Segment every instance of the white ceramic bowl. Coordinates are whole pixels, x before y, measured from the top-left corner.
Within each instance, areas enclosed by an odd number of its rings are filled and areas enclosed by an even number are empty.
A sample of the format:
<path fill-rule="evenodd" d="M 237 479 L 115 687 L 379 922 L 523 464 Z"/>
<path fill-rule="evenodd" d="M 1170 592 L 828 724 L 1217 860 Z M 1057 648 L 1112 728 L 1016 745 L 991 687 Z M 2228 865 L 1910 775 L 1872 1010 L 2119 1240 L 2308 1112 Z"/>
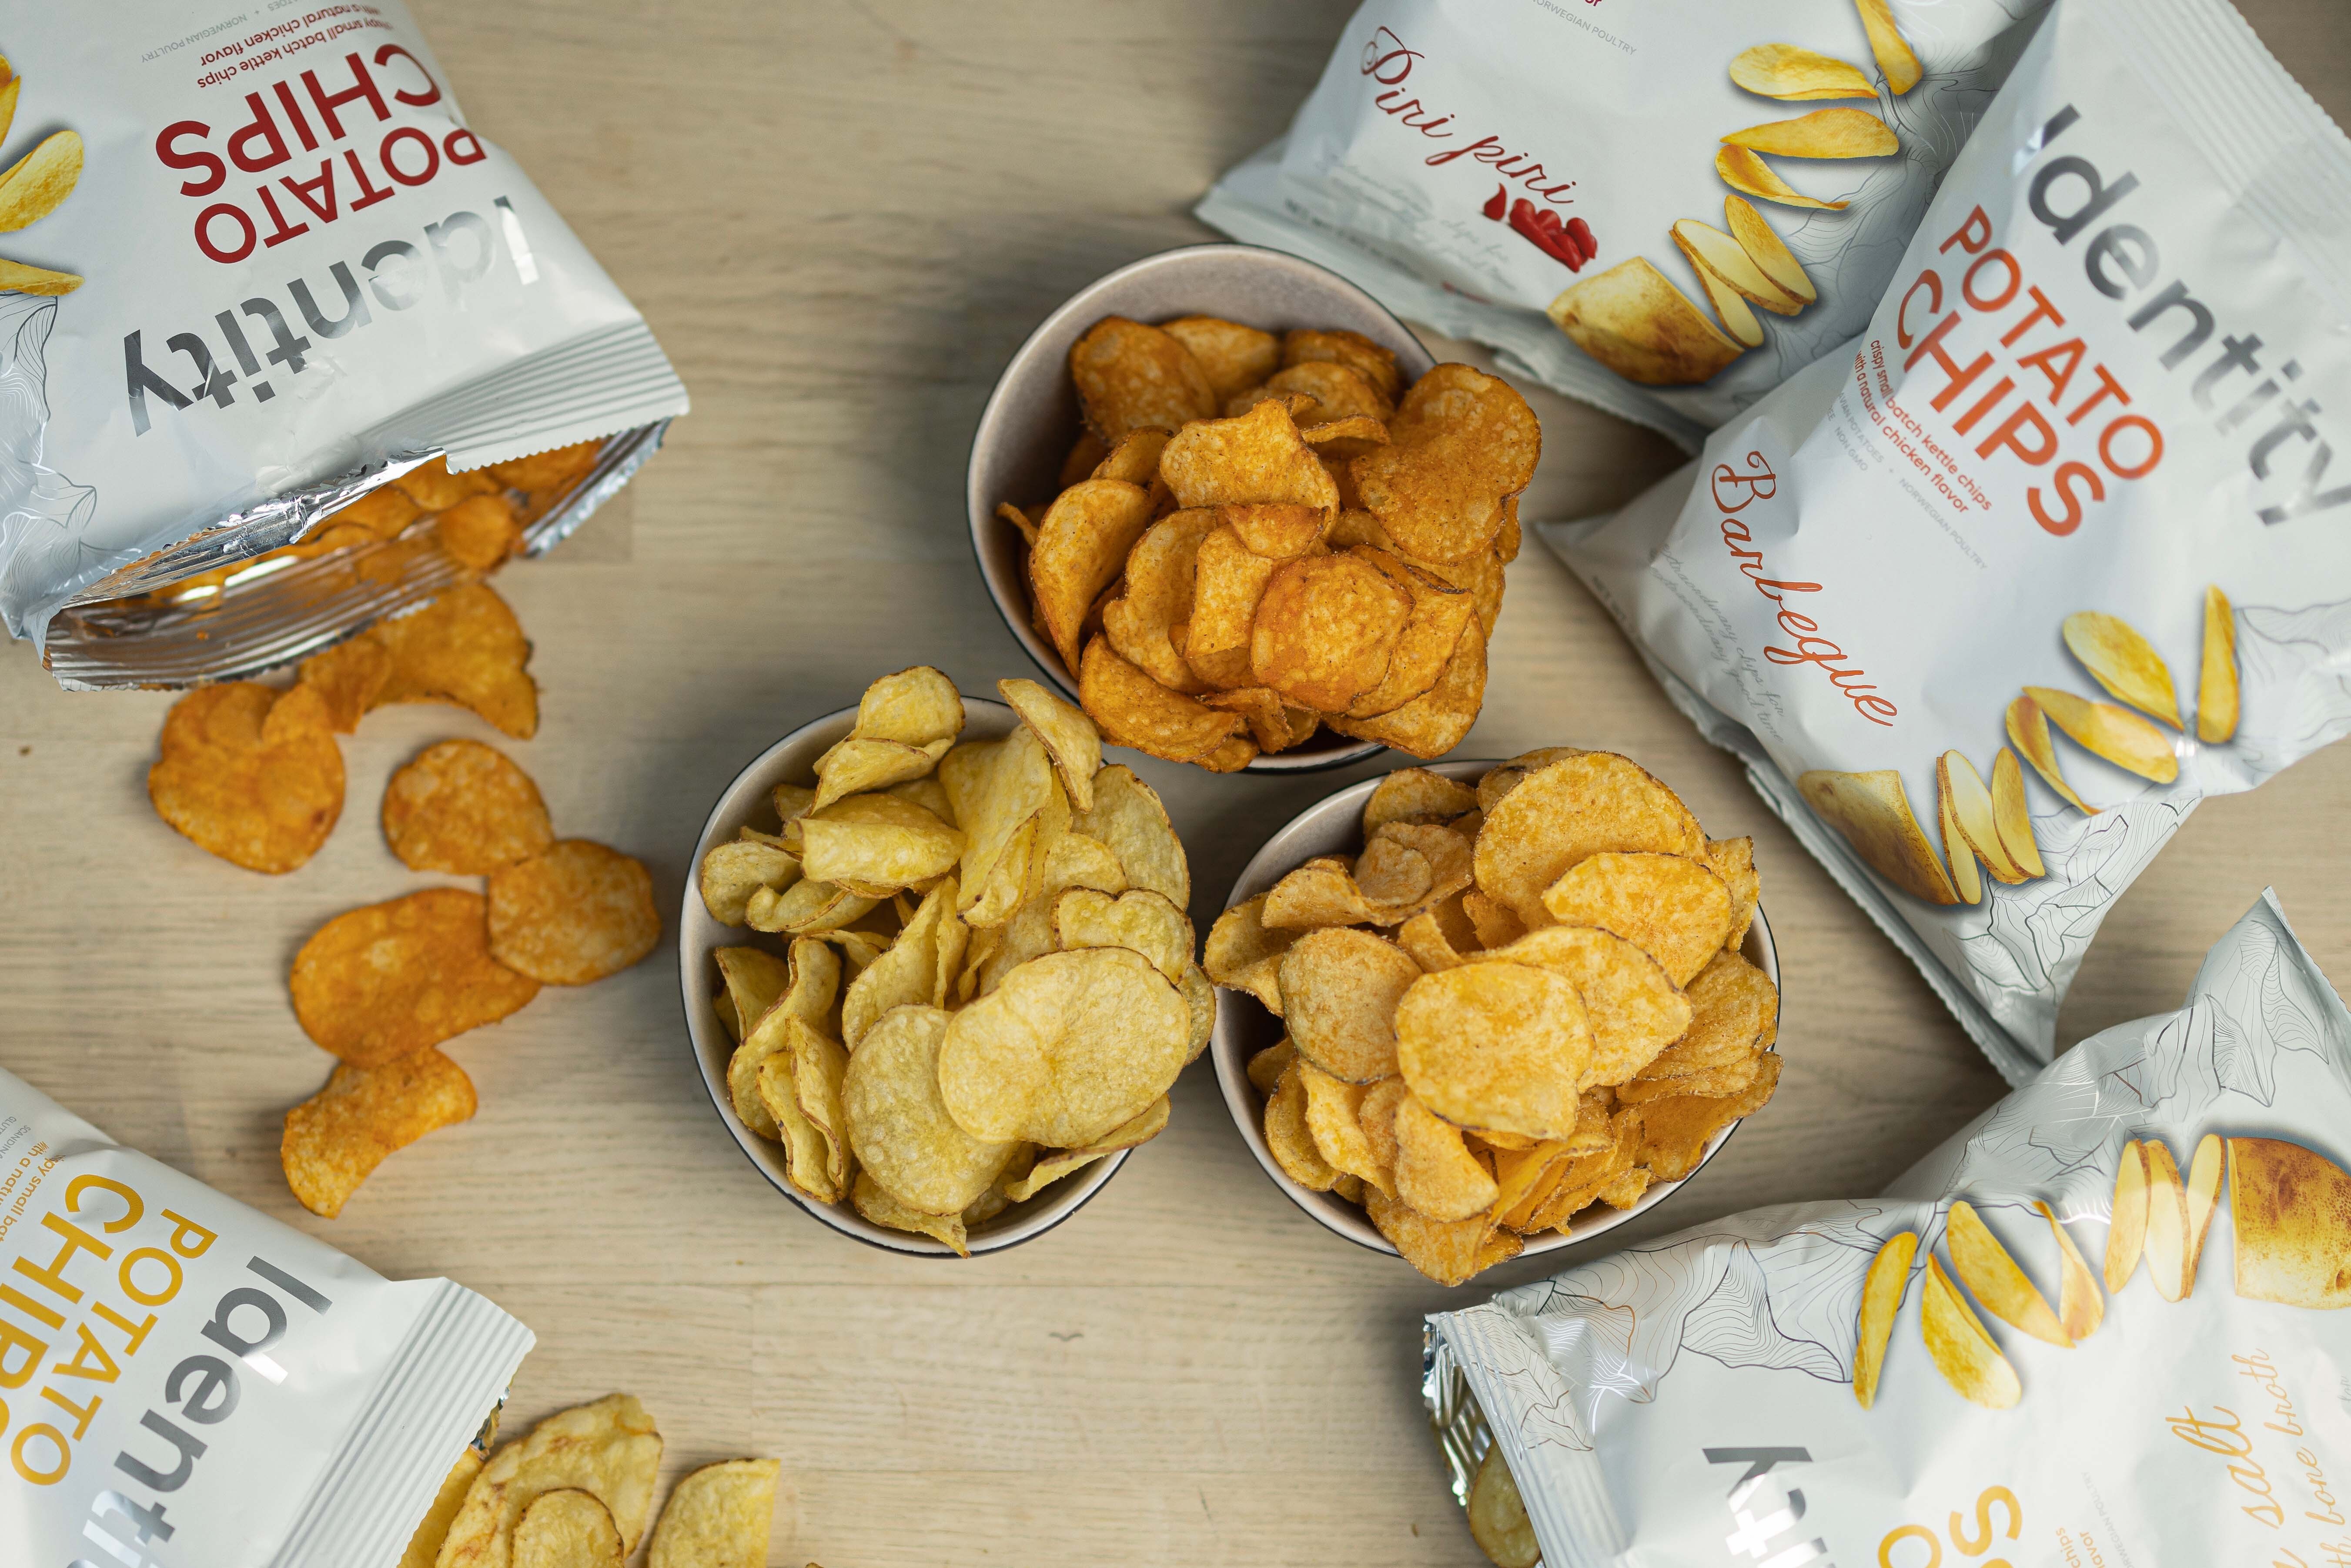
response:
<path fill-rule="evenodd" d="M 1364 1209 L 1332 1194 L 1311 1191 L 1292 1181 L 1275 1162 L 1264 1134 L 1261 1101 L 1246 1073 L 1249 1058 L 1282 1038 L 1281 1023 L 1247 992 L 1219 988 L 1217 1019 L 1209 1050 L 1223 1096 L 1244 1139 L 1270 1179 L 1309 1217 L 1335 1234 L 1365 1248 L 1395 1256 L 1397 1251 L 1377 1230 Z M 1362 847 L 1362 807 L 1380 780 L 1374 776 L 1332 794 L 1303 811 L 1273 835 L 1247 865 L 1226 900 L 1228 909 L 1270 890 L 1283 875 L 1313 856 L 1358 853 Z M 1534 1257 L 1579 1245 L 1650 1210 L 1691 1181 L 1738 1129 L 1736 1121 L 1711 1139 L 1698 1166 L 1680 1181 L 1652 1185 L 1634 1207 L 1621 1211 L 1601 1205 L 1586 1210 L 1567 1233 L 1551 1232 L 1529 1240 L 1520 1257 Z M 1768 921 L 1760 906 L 1741 951 L 1778 986 L 1781 973 Z M 1472 784 L 1497 762 L 1450 760 L 1420 765 L 1450 779 Z"/>
<path fill-rule="evenodd" d="M 875 1226 L 846 1201 L 830 1206 L 809 1198 L 788 1182 L 781 1145 L 758 1137 L 743 1125 L 734 1111 L 725 1076 L 736 1043 L 715 1009 L 721 990 L 714 954 L 723 946 L 755 945 L 779 951 L 779 938 L 722 925 L 709 915 L 698 893 L 698 879 L 690 870 L 677 928 L 681 991 L 692 1054 L 721 1122 L 747 1156 L 784 1197 L 837 1232 L 890 1251 L 915 1256 L 955 1257 L 950 1249 L 929 1238 Z M 814 760 L 850 731 L 857 712 L 851 706 L 805 725 L 770 746 L 742 770 L 716 802 L 694 851 L 691 867 L 697 870 L 709 849 L 735 839 L 743 825 L 772 832 L 778 825 L 769 793 L 777 783 L 814 784 Z M 972 1255 L 998 1251 L 1033 1239 L 1075 1213 L 1116 1174 L 1132 1151 L 1120 1151 L 1080 1171 L 973 1229 L 967 1242 Z M 1019 722 L 1010 708 L 998 701 L 965 696 L 965 739 L 992 739 L 1009 734 Z"/>
<path fill-rule="evenodd" d="M 1075 702 L 1078 684 L 1050 643 L 1034 630 L 1020 534 L 995 513 L 1002 501 L 1029 504 L 1052 495 L 1060 468 L 1080 431 L 1079 402 L 1066 363 L 1070 349 L 1095 322 L 1113 314 L 1154 323 L 1189 314 L 1211 314 L 1277 332 L 1301 327 L 1345 329 L 1393 349 L 1405 382 L 1430 370 L 1435 361 L 1403 323 L 1356 286 L 1313 263 L 1277 251 L 1234 244 L 1207 244 L 1164 252 L 1123 267 L 1082 288 L 1043 320 L 1008 361 L 990 395 L 975 434 L 967 468 L 967 509 L 975 555 L 990 595 L 1009 630 L 1050 681 Z M 1310 772 L 1364 760 L 1383 747 L 1325 730 L 1295 749 L 1251 760 L 1248 771 Z"/>

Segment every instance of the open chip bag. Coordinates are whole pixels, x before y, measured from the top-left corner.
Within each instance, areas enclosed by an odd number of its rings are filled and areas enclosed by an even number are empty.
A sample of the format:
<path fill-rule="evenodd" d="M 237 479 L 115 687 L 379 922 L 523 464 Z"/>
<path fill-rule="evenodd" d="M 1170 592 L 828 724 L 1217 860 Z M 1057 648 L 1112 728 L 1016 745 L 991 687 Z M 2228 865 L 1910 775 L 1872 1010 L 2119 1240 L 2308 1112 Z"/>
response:
<path fill-rule="evenodd" d="M 0 1560 L 12 1564 L 208 1568 L 392 1568 L 456 1460 L 493 1413 L 533 1339 L 528 1330 L 485 1299 L 444 1279 L 390 1282 L 342 1254 L 112 1140 L 11 1074 L 0 1074 Z"/>
<path fill-rule="evenodd" d="M 1346 25 L 1320 82 L 1284 137 L 1228 172 L 1197 206 L 1200 218 L 1239 239 L 1304 256 L 1351 278 L 1402 315 L 1498 349 L 1508 368 L 1667 434 L 1688 446 L 1863 327 L 1942 175 L 2040 17 L 2045 0 L 1650 0 L 1630 8 L 1541 0 L 1368 0 Z"/>
<path fill-rule="evenodd" d="M 290 661 L 569 532 L 651 454 L 686 393 L 640 316 L 507 155 L 467 127 L 447 76 L 400 1 L 279 11 L 212 0 L 124 0 L 106 7 L 16 7 L 0 39 L 0 616 L 68 686 L 171 685 L 243 675 Z"/>
<path fill-rule="evenodd" d="M 1659 1563 L 1914 1568 L 1964 1563 L 2318 1564 L 2351 1553 L 2351 1017 L 2267 895 L 2210 952 L 2181 1010 L 2113 1028 L 2082 1043 L 1906 1174 L 1880 1199 L 1792 1205 L 1719 1220 L 1428 1320 L 1427 1386 L 1480 1542 L 1504 1568 Z"/>
<path fill-rule="evenodd" d="M 1711 438 L 1699 458 L 1612 517 L 1541 530 L 1625 627 L 1673 698 L 1712 740 L 1744 758 L 1758 790 L 1906 952 L 2012 1083 L 2052 1058 L 2059 1002 L 2105 913 L 2202 797 L 2251 789 L 2351 727 L 2351 464 L 2332 461 L 2351 426 L 2351 145 L 2219 0 L 2058 0 L 1943 184 L 1863 336 L 1818 361 Z"/>

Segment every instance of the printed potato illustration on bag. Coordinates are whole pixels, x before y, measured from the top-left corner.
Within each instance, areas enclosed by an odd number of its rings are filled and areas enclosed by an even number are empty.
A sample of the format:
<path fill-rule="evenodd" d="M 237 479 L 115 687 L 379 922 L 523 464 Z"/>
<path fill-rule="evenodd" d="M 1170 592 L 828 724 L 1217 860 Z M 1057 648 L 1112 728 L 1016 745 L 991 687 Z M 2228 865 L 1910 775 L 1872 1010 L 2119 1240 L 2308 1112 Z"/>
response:
<path fill-rule="evenodd" d="M 1750 1560 L 1802 1563 L 2333 1562 L 2351 1548 L 2342 1501 L 2351 1466 L 2351 1414 L 2338 1384 L 2351 1334 L 2351 1016 L 2266 895 L 2210 953 L 2182 1009 L 2110 1030 L 2081 1044 L 1873 1200 L 1804 1204 L 1735 1216 L 1430 1320 L 1429 1390 L 1479 1541 L 1496 1561 L 1719 1561 L 1726 1537 Z"/>
<path fill-rule="evenodd" d="M 1421 0 L 1374 0 L 1354 16 L 1288 138 L 1229 173 L 1200 205 L 1203 218 L 1244 239 L 1301 253 L 1349 275 L 1405 315 L 1498 347 L 1512 368 L 1691 443 L 1861 327 L 1943 171 L 2037 17 L 2038 5 L 1917 5 L 1909 0 L 1795 0 L 1765 7 L 1678 0 L 1618 12 L 1520 1 L 1453 8 Z"/>
<path fill-rule="evenodd" d="M 2201 798 L 2250 789 L 2351 728 L 2351 693 L 2339 670 L 2351 636 L 2351 477 L 2334 456 L 2351 389 L 2344 310 L 2351 271 L 2287 192 L 2351 193 L 2351 147 L 2229 11 L 2193 0 L 2168 0 L 2167 47 L 2116 53 L 2138 23 L 2109 0 L 2060 0 L 1956 162 L 1861 336 L 1807 369 L 1716 435 L 1698 462 L 1606 520 L 1538 527 L 1668 676 L 1668 692 L 1713 739 L 1744 756 L 1760 789 L 1914 960 L 2011 1082 L 2053 1054 L 2056 1007 L 2105 912 Z M 2225 59 L 2279 116 L 2275 146 L 2250 164 L 2223 154 L 2245 106 L 2215 85 L 2202 55 Z"/>

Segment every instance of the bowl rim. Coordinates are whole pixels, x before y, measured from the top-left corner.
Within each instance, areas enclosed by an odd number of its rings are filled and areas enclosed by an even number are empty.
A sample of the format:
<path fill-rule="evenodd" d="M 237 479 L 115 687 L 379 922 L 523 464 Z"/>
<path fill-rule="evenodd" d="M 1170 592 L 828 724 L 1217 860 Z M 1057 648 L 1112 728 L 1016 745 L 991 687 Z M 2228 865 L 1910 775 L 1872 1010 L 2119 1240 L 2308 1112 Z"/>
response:
<path fill-rule="evenodd" d="M 990 572 L 982 540 L 996 525 L 995 500 L 979 494 L 979 462 L 983 445 L 997 439 L 1015 369 L 1024 368 L 1040 341 L 1085 310 L 1094 298 L 1132 277 L 1197 258 L 1238 257 L 1309 276 L 1384 319 L 1395 335 L 1385 346 L 1397 349 L 1400 361 L 1425 360 L 1420 374 L 1437 362 L 1405 324 L 1368 292 L 1343 277 L 1308 259 L 1270 247 L 1214 240 L 1162 250 L 1127 262 L 1075 290 L 1033 328 L 1001 367 L 974 431 L 967 459 L 967 533 L 976 568 L 998 614 L 1028 658 L 1058 694 L 1077 704 L 1076 681 L 1028 621 L 1029 604 L 1013 605 Z M 1357 741 L 1320 750 L 1305 749 L 1254 758 L 1241 771 L 1266 774 L 1301 774 L 1330 770 L 1365 761 L 1387 748 L 1378 741 Z"/>
<path fill-rule="evenodd" d="M 722 1066 L 713 1069 L 714 1050 L 721 1062 L 733 1049 L 714 1012 L 709 1014 L 695 992 L 694 975 L 706 973 L 711 953 L 728 943 L 721 934 L 736 930 L 716 923 L 701 902 L 698 872 L 704 856 L 718 842 L 730 841 L 745 813 L 736 796 L 756 779 L 756 795 L 762 796 L 789 771 L 799 771 L 853 722 L 858 710 L 855 704 L 810 719 L 763 748 L 732 777 L 715 800 L 695 843 L 683 891 L 677 931 L 678 993 L 685 1027 L 685 1042 L 717 1117 L 745 1157 L 779 1194 L 831 1231 L 901 1257 L 959 1259 L 951 1249 L 925 1235 L 894 1231 L 864 1218 L 845 1197 L 838 1204 L 821 1204 L 789 1184 L 768 1153 L 768 1145 L 737 1119 Z M 1120 1150 L 1018 1206 L 967 1238 L 971 1259 L 1020 1246 L 1059 1227 L 1091 1201 L 1135 1151 Z M 966 712 L 961 738 L 992 739 L 1020 723 L 1016 713 L 999 700 L 959 694 Z M 973 736 L 974 716 L 984 716 L 992 732 Z"/>
<path fill-rule="evenodd" d="M 1245 1008 L 1270 1017 L 1252 995 L 1219 985 L 1217 1011 L 1209 1048 L 1222 1097 L 1238 1132 L 1264 1175 L 1294 1206 L 1330 1233 L 1355 1245 L 1403 1260 L 1399 1250 L 1374 1228 L 1364 1210 L 1333 1195 L 1303 1189 L 1278 1167 L 1265 1141 L 1260 1100 L 1247 1078 L 1243 1042 L 1238 1038 Z M 1268 860 L 1278 843 L 1310 821 L 1345 808 L 1359 821 L 1362 805 L 1387 773 L 1364 779 L 1319 799 L 1274 831 L 1238 875 L 1223 906 L 1228 910 L 1264 892 L 1301 861 L 1276 866 Z M 1692 1170 L 1675 1182 L 1653 1184 L 1632 1208 L 1609 1212 L 1566 1233 L 1552 1231 L 1527 1242 L 1517 1258 L 1541 1256 L 1582 1245 L 1653 1210 L 1696 1178 L 1746 1120 L 1742 1116 L 1714 1134 Z M 1760 901 L 1741 952 L 1771 977 L 1777 994 L 1781 986 L 1781 965 L 1766 913 Z M 1408 764 L 1469 784 L 1507 759 L 1449 759 Z M 1784 998 L 1775 1000 L 1773 1051 Z"/>

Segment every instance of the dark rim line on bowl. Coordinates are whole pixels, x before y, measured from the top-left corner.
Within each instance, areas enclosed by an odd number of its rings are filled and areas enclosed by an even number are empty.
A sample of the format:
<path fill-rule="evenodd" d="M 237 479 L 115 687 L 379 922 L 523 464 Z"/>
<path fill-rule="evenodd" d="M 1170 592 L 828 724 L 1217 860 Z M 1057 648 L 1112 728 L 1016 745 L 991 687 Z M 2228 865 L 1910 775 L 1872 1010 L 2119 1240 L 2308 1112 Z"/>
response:
<path fill-rule="evenodd" d="M 1243 1143 L 1267 1180 L 1321 1229 L 1337 1239 L 1369 1251 L 1402 1260 L 1402 1253 L 1383 1236 L 1374 1240 L 1331 1224 L 1311 1201 L 1331 1196 L 1327 1193 L 1305 1189 L 1272 1165 L 1244 1132 Z M 1621 1217 L 1608 1224 L 1604 1229 L 1580 1237 L 1559 1231 L 1562 1239 L 1544 1249 L 1543 1254 L 1570 1249 L 1645 1215 L 1662 1206 L 1696 1177 L 1728 1144 L 1748 1118 L 1741 1115 L 1712 1138 L 1697 1164 L 1679 1179 L 1656 1186 L 1655 1197 L 1631 1209 L 1618 1211 Z M 1406 766 L 1489 769 L 1506 759 L 1475 759 L 1442 758 L 1433 762 L 1416 762 Z M 1304 808 L 1300 817 L 1328 804 L 1339 795 L 1359 788 L 1375 788 L 1379 779 L 1386 775 L 1375 775 L 1345 787 Z M 1760 902 L 1753 924 L 1761 931 L 1762 946 L 1774 958 L 1773 967 L 1777 969 L 1776 942 Z M 1242 901 L 1239 891 L 1249 880 L 1257 857 L 1253 854 L 1249 862 L 1246 863 L 1229 891 L 1224 908 L 1228 910 Z M 1263 1012 L 1262 1004 L 1248 994 L 1219 986 L 1219 1011 L 1228 997 L 1237 1009 L 1255 1005 Z M 1227 1089 L 1222 1071 L 1217 1071 L 1219 1097 L 1225 1100 L 1229 1113 L 1234 1103 Z M 1297 823 L 1295 816 L 1268 837 L 1268 844 Z M 1774 1033 L 1782 1010 L 1775 978 Z M 1252 1100 L 1253 1111 L 1262 1120 L 1262 1105 Z M 1211 1043 L 1211 1067 L 1217 1066 L 1218 1057 Z M 1254 1096 L 1254 1085 L 1248 1085 L 1248 1093 Z M 1776 1053 L 1776 1040 L 1771 1050 Z M 1365 1209 L 1365 1224 L 1370 1224 Z"/>
<path fill-rule="evenodd" d="M 737 1127 L 731 1098 L 722 1092 L 723 1076 L 714 1079 L 703 1063 L 685 969 L 684 934 L 700 902 L 698 869 L 708 848 L 698 839 L 681 907 L 677 992 L 687 1043 L 715 1113 L 742 1155 L 768 1184 L 826 1230 L 893 1256 L 968 1261 L 1017 1248 L 1051 1232 L 1089 1205 L 1134 1152 L 1131 1146 L 1105 1157 L 1090 1187 L 1057 1215 L 1034 1230 L 997 1246 L 973 1249 L 967 1259 L 923 1233 L 904 1232 L 906 1244 L 901 1244 L 837 1223 L 836 1205 L 821 1204 L 778 1177 L 753 1154 Z M 777 750 L 795 741 L 811 728 L 857 712 L 853 706 L 823 714 L 797 727 L 759 751 L 728 780 L 705 813 L 705 838 L 721 803 Z M 961 696 L 967 708 L 975 701 L 1004 708 L 993 699 Z M 877 1229 L 889 1229 L 860 1214 L 856 1218 Z M 846 1194 L 840 1202 L 857 1213 Z"/>
<path fill-rule="evenodd" d="M 1024 355 L 1037 340 L 1061 323 L 1081 298 L 1133 274 L 1164 265 L 1167 257 L 1193 254 L 1254 255 L 1280 257 L 1281 262 L 1322 275 L 1345 292 L 1355 294 L 1393 325 L 1402 340 L 1417 347 L 1417 340 L 1404 323 L 1372 297 L 1344 278 L 1304 258 L 1266 247 L 1223 242 L 1210 242 L 1155 253 L 1124 265 L 1082 287 L 1041 319 L 1006 361 L 1006 371 Z M 986 433 L 1007 390 L 1001 371 L 981 413 L 967 458 L 967 534 L 975 566 L 1013 638 L 1032 664 L 1058 692 L 1074 703 L 1079 700 L 1072 672 L 1070 680 L 1039 654 L 990 580 L 980 544 L 981 530 L 996 523 L 992 501 L 983 513 L 981 498 L 969 495 L 970 475 L 977 465 L 981 436 Z M 1368 760 L 1388 747 L 1377 741 L 1352 741 L 1346 747 L 1332 747 L 1327 754 L 1288 752 L 1254 758 L 1241 771 L 1274 774 L 1301 774 L 1334 769 Z"/>

